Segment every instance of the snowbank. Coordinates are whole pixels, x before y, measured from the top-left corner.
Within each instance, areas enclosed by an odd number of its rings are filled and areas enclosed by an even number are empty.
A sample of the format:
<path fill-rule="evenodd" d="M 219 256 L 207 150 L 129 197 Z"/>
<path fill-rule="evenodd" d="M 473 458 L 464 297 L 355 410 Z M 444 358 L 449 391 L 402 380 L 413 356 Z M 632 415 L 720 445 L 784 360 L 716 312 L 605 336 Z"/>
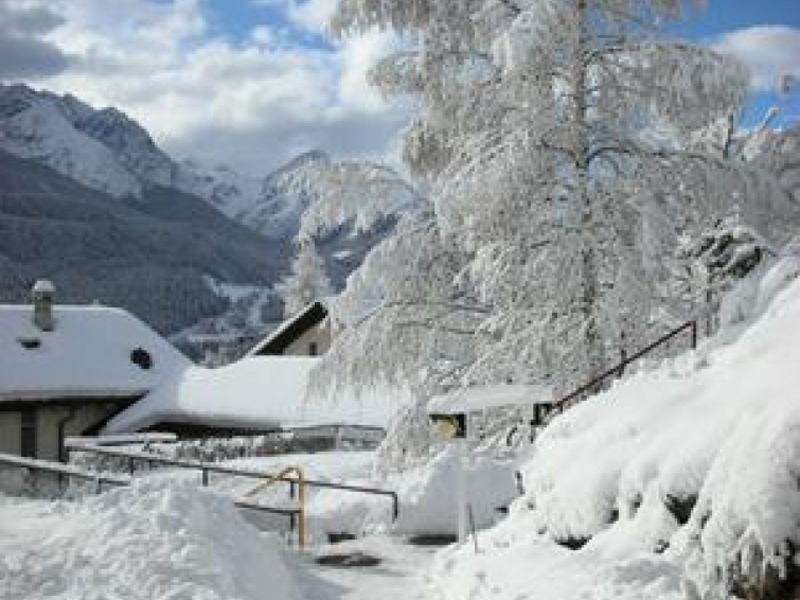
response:
<path fill-rule="evenodd" d="M 362 484 L 376 486 L 395 491 L 398 495 L 400 515 L 396 522 L 391 522 L 391 504 L 386 498 L 360 495 L 345 496 L 333 490 L 325 490 L 315 494 L 309 505 L 309 516 L 318 531 L 355 533 L 385 531 L 408 535 L 431 534 L 457 534 L 457 514 L 455 493 L 458 456 L 455 447 L 449 446 L 424 465 L 377 480 L 360 480 Z M 467 501 L 472 505 L 476 528 L 483 528 L 495 523 L 499 516 L 496 509 L 507 506 L 518 494 L 512 464 L 478 456 L 471 459 L 465 471 Z"/>
<path fill-rule="evenodd" d="M 293 356 L 252 356 L 220 368 L 190 367 L 177 374 L 144 398 L 112 419 L 106 427 L 104 433 L 114 433 L 140 430 L 161 422 L 177 422 L 260 429 L 275 429 L 283 427 L 340 424 L 384 427 L 390 416 L 397 406 L 398 399 L 390 394 L 378 394 L 360 397 L 350 394 L 341 394 L 331 398 L 306 398 L 306 390 L 310 371 L 318 364 L 319 358 Z"/>
<path fill-rule="evenodd" d="M 510 598 L 522 595 L 550 598 L 676 598 L 725 597 L 732 592 L 741 597 L 759 588 L 754 598 L 786 598 L 799 585 L 800 538 L 800 404 L 796 395 L 800 385 L 800 262 L 789 257 L 766 274 L 752 299 L 750 324 L 727 332 L 695 353 L 689 353 L 650 372 L 639 372 L 556 418 L 537 440 L 532 457 L 522 468 L 527 495 L 512 506 L 512 515 L 504 524 L 483 536 L 486 549 L 482 555 L 473 557 L 466 547 L 446 552 L 435 568 L 434 581 L 445 598 Z"/>
<path fill-rule="evenodd" d="M 88 499 L 78 504 L 33 502 L 0 504 L 0 600 L 28 598 L 101 599 L 106 598 L 192 600 L 260 600 L 267 597 L 291 600 L 301 598 L 277 540 L 263 536 L 243 521 L 229 500 L 187 483 L 149 481 Z"/>

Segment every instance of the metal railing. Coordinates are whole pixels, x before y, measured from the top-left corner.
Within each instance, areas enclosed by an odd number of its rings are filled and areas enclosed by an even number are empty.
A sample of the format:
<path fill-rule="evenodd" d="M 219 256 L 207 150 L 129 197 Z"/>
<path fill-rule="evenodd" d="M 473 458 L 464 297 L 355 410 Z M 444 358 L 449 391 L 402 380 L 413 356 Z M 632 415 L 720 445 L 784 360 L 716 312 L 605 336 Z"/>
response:
<path fill-rule="evenodd" d="M 123 450 L 116 448 L 110 448 L 86 444 L 67 444 L 66 448 L 71 451 L 85 452 L 127 459 L 129 473 L 133 474 L 135 470 L 137 461 L 149 465 L 160 464 L 201 471 L 201 483 L 206 487 L 209 482 L 209 473 L 215 473 L 262 480 L 273 475 L 260 471 L 230 467 L 213 463 L 184 459 L 172 458 L 149 452 Z M 392 505 L 392 521 L 396 520 L 399 515 L 399 505 L 398 496 L 394 491 L 371 487 L 351 485 L 311 479 L 303 479 L 304 486 L 315 488 L 326 488 L 349 492 L 383 496 L 391 499 Z M 290 489 L 290 497 L 294 498 L 295 488 L 299 483 L 298 478 L 287 474 L 275 479 L 289 483 Z"/>
<path fill-rule="evenodd" d="M 37 472 L 51 473 L 68 479 L 73 478 L 96 482 L 95 492 L 100 493 L 104 484 L 116 486 L 126 486 L 131 484 L 131 478 L 117 475 L 90 471 L 66 464 L 0 453 L 0 466 L 7 466 Z M 233 498 L 234 505 L 241 509 L 255 510 L 268 513 L 287 516 L 290 520 L 290 530 L 293 531 L 295 519 L 301 512 L 299 508 L 281 508 L 268 506 Z"/>
<path fill-rule="evenodd" d="M 690 332 L 690 342 L 692 350 L 696 348 L 698 335 L 697 320 L 691 320 L 672 330 L 627 358 L 623 356 L 623 360 L 588 382 L 580 386 L 554 403 L 550 414 L 562 412 L 571 405 L 582 395 L 593 390 L 609 378 L 621 376 L 627 366 L 687 330 Z"/>
<path fill-rule="evenodd" d="M 130 479 L 116 475 L 93 472 L 76 467 L 72 465 L 0 453 L 0 464 L 21 469 L 53 473 L 67 479 L 71 478 L 94 482 L 96 486 L 96 491 L 101 492 L 103 484 L 118 486 L 124 486 L 130 484 Z"/>

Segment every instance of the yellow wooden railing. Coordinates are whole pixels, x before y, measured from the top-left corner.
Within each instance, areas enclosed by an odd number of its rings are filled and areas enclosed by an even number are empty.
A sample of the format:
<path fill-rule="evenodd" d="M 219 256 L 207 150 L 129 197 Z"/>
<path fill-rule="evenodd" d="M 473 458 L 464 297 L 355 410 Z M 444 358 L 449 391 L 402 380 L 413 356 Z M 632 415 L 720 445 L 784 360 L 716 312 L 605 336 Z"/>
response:
<path fill-rule="evenodd" d="M 298 547 L 303 550 L 305 543 L 305 479 L 302 470 L 297 467 L 289 467 L 275 475 L 268 475 L 253 488 L 244 494 L 244 498 L 250 498 L 262 490 L 278 482 L 289 482 L 293 486 L 296 480 L 298 487 Z M 297 479 L 286 479 L 291 474 L 296 475 Z"/>

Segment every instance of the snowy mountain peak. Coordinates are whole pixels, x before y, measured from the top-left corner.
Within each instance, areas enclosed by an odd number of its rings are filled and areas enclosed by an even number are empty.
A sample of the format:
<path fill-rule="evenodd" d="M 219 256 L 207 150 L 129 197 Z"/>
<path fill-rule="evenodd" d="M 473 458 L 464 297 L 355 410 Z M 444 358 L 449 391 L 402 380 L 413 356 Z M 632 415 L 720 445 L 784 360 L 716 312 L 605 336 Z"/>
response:
<path fill-rule="evenodd" d="M 283 167 L 279 170 L 291 170 L 311 164 L 330 164 L 331 160 L 329 156 L 323 151 L 317 149 L 313 149 L 298 155 L 290 161 Z"/>
<path fill-rule="evenodd" d="M 83 184 L 118 197 L 130 196 L 139 197 L 141 193 L 141 183 L 118 159 L 111 150 L 101 142 L 76 129 L 69 117 L 86 116 L 91 109 L 73 97 L 63 98 L 44 92 L 37 92 L 23 85 L 0 86 L 0 148 L 14 155 L 42 163 Z"/>
<path fill-rule="evenodd" d="M 143 127 L 116 108 L 111 107 L 92 112 L 76 122 L 74 127 L 95 139 L 111 150 L 123 166 L 147 182 L 165 186 L 169 186 L 172 182 L 175 166 L 172 160 L 158 148 L 149 134 Z"/>

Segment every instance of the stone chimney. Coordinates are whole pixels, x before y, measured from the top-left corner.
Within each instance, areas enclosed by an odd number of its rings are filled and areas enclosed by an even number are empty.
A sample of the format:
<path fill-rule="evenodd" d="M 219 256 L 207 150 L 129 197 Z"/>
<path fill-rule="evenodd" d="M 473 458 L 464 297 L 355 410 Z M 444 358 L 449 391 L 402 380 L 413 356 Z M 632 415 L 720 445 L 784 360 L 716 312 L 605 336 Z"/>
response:
<path fill-rule="evenodd" d="M 54 328 L 53 305 L 54 302 L 55 288 L 51 281 L 42 279 L 36 281 L 32 289 L 33 313 L 33 321 L 36 326 L 43 331 L 52 331 Z"/>

